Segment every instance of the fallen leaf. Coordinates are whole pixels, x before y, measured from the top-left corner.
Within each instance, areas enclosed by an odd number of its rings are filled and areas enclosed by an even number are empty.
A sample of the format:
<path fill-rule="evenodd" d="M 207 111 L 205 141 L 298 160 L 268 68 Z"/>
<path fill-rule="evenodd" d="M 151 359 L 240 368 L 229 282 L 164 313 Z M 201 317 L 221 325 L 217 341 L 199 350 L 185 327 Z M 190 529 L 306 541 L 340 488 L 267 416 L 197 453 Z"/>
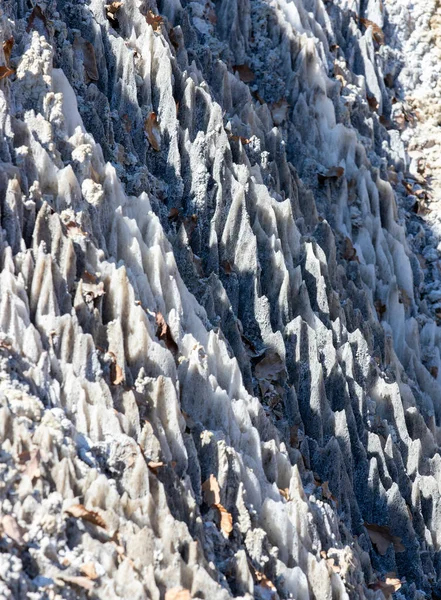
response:
<path fill-rule="evenodd" d="M 104 520 L 98 512 L 87 509 L 84 505 L 80 504 L 76 504 L 71 506 L 64 511 L 69 515 L 75 518 L 80 518 L 83 520 L 106 529 L 107 526 Z"/>
<path fill-rule="evenodd" d="M 386 598 L 388 598 L 394 593 L 401 588 L 402 584 L 401 580 L 394 577 L 386 577 L 384 581 L 378 580 L 375 582 L 368 585 L 369 588 L 375 590 L 381 590 Z"/>
<path fill-rule="evenodd" d="M 429 371 L 433 378 L 437 379 L 438 375 L 438 367 L 436 366 L 431 366 L 429 370 Z"/>
<path fill-rule="evenodd" d="M 110 376 L 111 374 L 111 381 L 112 385 L 118 385 L 124 382 L 124 373 L 122 368 L 118 365 L 116 361 L 111 363 Z"/>
<path fill-rule="evenodd" d="M 106 12 L 106 16 L 111 20 L 116 20 L 116 16 L 115 16 L 119 9 L 123 6 L 123 2 L 117 1 L 112 2 L 112 3 L 105 5 Z"/>
<path fill-rule="evenodd" d="M 270 105 L 270 109 L 274 124 L 279 126 L 286 119 L 288 111 L 289 105 L 285 99 L 281 99 L 281 100 L 277 102 Z"/>
<path fill-rule="evenodd" d="M 169 325 L 166 322 L 163 316 L 160 312 L 156 312 L 155 319 L 157 326 L 156 336 L 165 343 L 166 346 L 174 355 L 178 353 L 179 349 L 177 344 L 173 338 Z"/>
<path fill-rule="evenodd" d="M 155 474 L 157 474 L 158 469 L 165 466 L 165 465 L 163 462 L 159 461 L 149 461 L 147 464 L 148 468 Z"/>
<path fill-rule="evenodd" d="M 73 47 L 76 52 L 81 56 L 85 71 L 88 78 L 92 81 L 99 81 L 99 75 L 96 60 L 95 51 L 92 43 L 86 40 L 81 37 L 77 37 L 74 42 Z"/>
<path fill-rule="evenodd" d="M 160 31 L 163 23 L 163 18 L 159 15 L 155 15 L 152 10 L 148 10 L 146 17 L 146 20 L 149 25 L 151 25 L 154 31 Z"/>
<path fill-rule="evenodd" d="M 375 111 L 378 109 L 379 105 L 379 104 L 375 96 L 367 94 L 367 101 L 370 108 Z"/>
<path fill-rule="evenodd" d="M 179 215 L 179 209 L 175 207 L 172 207 L 169 212 L 168 219 L 171 221 L 175 221 L 178 219 Z"/>
<path fill-rule="evenodd" d="M 220 487 L 218 482 L 216 478 L 212 473 L 210 476 L 202 485 L 202 489 L 204 493 L 204 502 L 209 506 L 216 505 L 220 503 Z"/>
<path fill-rule="evenodd" d="M 231 140 L 234 141 L 239 141 L 244 145 L 246 145 L 250 143 L 251 139 L 236 135 L 231 134 L 227 137 Z"/>
<path fill-rule="evenodd" d="M 144 128 L 146 132 L 148 140 L 151 145 L 155 151 L 160 151 L 161 138 L 160 134 L 160 130 L 156 114 L 155 112 L 151 112 L 144 122 Z"/>
<path fill-rule="evenodd" d="M 15 38 L 11 37 L 3 43 L 3 50 L 5 58 L 6 65 L 9 66 L 10 58 L 12 50 L 14 43 L 14 39 Z"/>
<path fill-rule="evenodd" d="M 339 166 L 333 166 L 324 173 L 317 173 L 318 179 L 320 183 L 322 183 L 327 179 L 337 179 L 341 177 L 344 173 L 345 171 L 343 167 Z"/>
<path fill-rule="evenodd" d="M 370 26 L 372 29 L 372 34 L 374 39 L 379 45 L 383 45 L 385 42 L 384 38 L 384 34 L 381 28 L 375 23 L 367 19 L 361 18 L 359 18 L 359 20 L 365 27 L 367 30 Z"/>
<path fill-rule="evenodd" d="M 169 590 L 165 593 L 165 597 L 164 600 L 191 600 L 191 595 L 190 591 L 181 587 L 174 587 Z"/>
<path fill-rule="evenodd" d="M 96 284 L 97 282 L 97 276 L 94 274 L 93 274 L 86 270 L 84 270 L 82 275 L 81 277 L 83 281 L 83 286 L 85 282 L 86 283 L 91 284 Z"/>
<path fill-rule="evenodd" d="M 366 523 L 365 521 L 364 526 L 367 530 L 371 541 L 381 556 L 385 555 L 391 543 L 394 546 L 395 552 L 404 552 L 405 548 L 401 542 L 401 538 L 392 534 L 389 527 Z"/>
<path fill-rule="evenodd" d="M 290 501 L 291 499 L 290 495 L 289 494 L 289 490 L 288 488 L 282 489 L 279 488 L 279 492 L 282 497 L 285 498 L 286 501 Z"/>
<path fill-rule="evenodd" d="M 11 75 L 15 72 L 14 69 L 12 69 L 6 66 L 0 66 L 0 80 L 1 80 Z"/>
<path fill-rule="evenodd" d="M 270 350 L 271 351 L 267 351 L 264 358 L 256 364 L 255 371 L 255 377 L 258 379 L 265 379 L 270 381 L 276 379 L 280 373 L 285 372 L 285 365 L 278 353 L 274 352 Z"/>
<path fill-rule="evenodd" d="M 94 562 L 84 563 L 80 568 L 80 571 L 87 577 L 92 580 L 96 580 L 98 577 Z"/>
<path fill-rule="evenodd" d="M 78 576 L 71 576 L 63 574 L 58 574 L 54 577 L 56 580 L 60 580 L 66 583 L 75 585 L 80 587 L 86 590 L 90 590 L 94 589 L 95 585 L 91 580 L 86 577 Z"/>
<path fill-rule="evenodd" d="M 219 503 L 214 505 L 219 512 L 220 516 L 220 528 L 224 534 L 228 537 L 233 530 L 233 520 L 232 515 Z"/>
<path fill-rule="evenodd" d="M 262 588 L 275 592 L 276 588 L 272 581 L 267 578 L 266 575 L 256 570 L 254 572 L 256 580 Z"/>
<path fill-rule="evenodd" d="M 233 72 L 237 72 L 239 74 L 239 78 L 244 82 L 249 83 L 255 80 L 255 76 L 253 72 L 248 65 L 244 64 L 240 65 L 233 65 L 232 70 L 233 68 Z"/>
<path fill-rule="evenodd" d="M 21 546 L 25 544 L 23 537 L 23 533 L 22 529 L 18 524 L 16 520 L 13 516 L 9 515 L 4 515 L 1 521 L 1 524 L 3 528 L 4 533 L 12 540 L 17 544 Z"/>

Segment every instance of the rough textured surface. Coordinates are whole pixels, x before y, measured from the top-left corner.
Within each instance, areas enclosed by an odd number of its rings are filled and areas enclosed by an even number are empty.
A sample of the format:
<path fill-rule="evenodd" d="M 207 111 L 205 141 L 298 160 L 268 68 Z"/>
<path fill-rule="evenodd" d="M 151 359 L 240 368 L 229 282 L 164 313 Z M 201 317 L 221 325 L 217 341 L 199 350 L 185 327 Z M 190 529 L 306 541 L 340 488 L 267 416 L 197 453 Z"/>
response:
<path fill-rule="evenodd" d="M 439 598 L 441 574 L 441 400 L 439 244 L 441 226 L 426 205 L 436 195 L 439 157 L 438 15 L 435 3 L 256 0 L 224 0 L 181 3 L 128 0 L 105 7 L 104 0 L 42 1 L 35 10 L 26 0 L 2 0 L 0 11 L 1 65 L 14 69 L 0 80 L 0 404 L 1 482 L 0 597 L 7 599 L 103 598 L 184 600 L 190 598 L 379 599 L 397 589 L 396 598 Z M 431 165 L 421 165 L 422 146 L 429 140 L 434 158 Z"/>

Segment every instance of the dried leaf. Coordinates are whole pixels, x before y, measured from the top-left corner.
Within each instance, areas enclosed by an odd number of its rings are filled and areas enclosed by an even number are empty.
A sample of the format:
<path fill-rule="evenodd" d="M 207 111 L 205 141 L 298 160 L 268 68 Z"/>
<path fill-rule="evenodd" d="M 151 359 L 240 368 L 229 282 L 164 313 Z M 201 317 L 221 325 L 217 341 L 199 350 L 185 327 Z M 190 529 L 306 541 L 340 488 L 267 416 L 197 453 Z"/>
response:
<path fill-rule="evenodd" d="M 367 530 L 371 541 L 380 555 L 385 555 L 390 545 L 393 544 L 395 552 L 404 552 L 406 548 L 402 545 L 400 537 L 391 534 L 389 527 L 366 523 L 365 521 L 364 526 Z"/>
<path fill-rule="evenodd" d="M 57 574 L 55 578 L 56 580 L 60 580 L 66 583 L 75 585 L 80 587 L 86 590 L 90 590 L 94 589 L 95 585 L 91 580 L 86 577 L 78 576 L 71 576 L 63 574 Z"/>
<path fill-rule="evenodd" d="M 233 72 L 237 72 L 239 74 L 239 78 L 244 82 L 249 83 L 255 80 L 255 76 L 253 72 L 248 65 L 244 64 L 240 65 L 233 65 L 232 70 L 233 68 Z"/>
<path fill-rule="evenodd" d="M 384 581 L 378 580 L 375 582 L 368 585 L 369 588 L 375 590 L 381 590 L 386 598 L 388 598 L 394 593 L 401 588 L 402 584 L 401 580 L 394 577 L 387 577 Z"/>
<path fill-rule="evenodd" d="M 371 109 L 371 110 L 375 111 L 378 109 L 379 105 L 379 104 L 375 96 L 367 94 L 367 100 L 368 104 Z"/>
<path fill-rule="evenodd" d="M 239 141 L 244 145 L 246 145 L 250 143 L 251 139 L 236 135 L 231 134 L 228 136 L 230 140 L 235 141 Z"/>
<path fill-rule="evenodd" d="M 1 80 L 11 75 L 15 72 L 14 69 L 12 69 L 6 66 L 0 66 L 0 80 Z"/>
<path fill-rule="evenodd" d="M 164 600 L 191 600 L 191 594 L 189 590 L 179 587 L 174 587 L 166 592 Z"/>
<path fill-rule="evenodd" d="M 110 371 L 111 381 L 112 385 L 118 385 L 124 382 L 125 379 L 123 369 L 118 365 L 116 361 L 112 362 Z"/>
<path fill-rule="evenodd" d="M 216 505 L 220 503 L 220 487 L 218 482 L 216 478 L 212 473 L 210 476 L 202 485 L 202 489 L 204 493 L 204 502 L 209 506 Z"/>
<path fill-rule="evenodd" d="M 119 1 L 115 1 L 111 3 L 106 5 L 105 6 L 106 12 L 106 16 L 111 20 L 116 20 L 116 16 L 115 16 L 119 9 L 123 6 L 123 2 Z"/>
<path fill-rule="evenodd" d="M 11 37 L 3 43 L 3 50 L 5 58 L 6 65 L 9 66 L 10 58 L 12 50 L 14 43 L 14 39 L 15 38 Z"/>
<path fill-rule="evenodd" d="M 327 179 L 337 179 L 344 175 L 344 171 L 345 172 L 343 167 L 339 166 L 333 166 L 324 173 L 319 173 L 317 174 L 319 182 L 322 183 Z"/>
<path fill-rule="evenodd" d="M 292 499 L 289 494 L 289 490 L 288 488 L 282 489 L 279 488 L 279 492 L 282 497 L 285 498 L 286 501 L 290 501 Z"/>
<path fill-rule="evenodd" d="M 264 358 L 256 364 L 255 371 L 255 377 L 258 379 L 265 379 L 269 381 L 277 379 L 279 374 L 285 371 L 285 365 L 278 353 L 271 351 L 267 351 Z"/>
<path fill-rule="evenodd" d="M 171 221 L 175 221 L 178 219 L 179 215 L 179 209 L 175 207 L 172 207 L 169 212 L 168 219 Z"/>
<path fill-rule="evenodd" d="M 98 577 L 94 562 L 84 563 L 80 568 L 80 571 L 87 577 L 91 580 L 96 580 Z"/>
<path fill-rule="evenodd" d="M 163 316 L 160 312 L 156 312 L 155 319 L 157 326 L 156 336 L 165 343 L 166 346 L 174 355 L 178 353 L 179 349 L 177 344 L 173 338 L 170 328 L 166 322 Z"/>
<path fill-rule="evenodd" d="M 214 505 L 219 512 L 220 516 L 220 528 L 224 534 L 228 537 L 233 530 L 233 519 L 231 514 L 220 504 L 216 504 Z"/>
<path fill-rule="evenodd" d="M 1 521 L 1 524 L 3 528 L 4 533 L 12 540 L 17 544 L 21 546 L 25 544 L 23 536 L 22 528 L 18 524 L 16 520 L 13 516 L 9 515 L 4 515 Z"/>
<path fill-rule="evenodd" d="M 285 99 L 282 99 L 276 103 L 270 105 L 271 114 L 273 119 L 274 124 L 278 126 L 286 119 L 288 111 L 289 105 Z"/>
<path fill-rule="evenodd" d="M 372 28 L 372 34 L 374 39 L 379 45 L 383 45 L 385 42 L 384 38 L 384 34 L 381 28 L 375 23 L 367 19 L 361 18 L 359 18 L 359 21 L 364 25 L 366 29 L 370 27 Z"/>
<path fill-rule="evenodd" d="M 73 237 L 80 236 L 84 237 L 88 235 L 87 233 L 82 230 L 79 224 L 74 221 L 68 221 L 65 225 L 67 232 L 68 237 Z"/>
<path fill-rule="evenodd" d="M 160 461 L 154 462 L 156 461 L 149 461 L 147 464 L 148 468 L 155 474 L 157 474 L 158 469 L 165 466 L 166 465 L 162 462 Z"/>
<path fill-rule="evenodd" d="M 146 17 L 146 20 L 149 25 L 151 25 L 154 31 L 161 31 L 161 27 L 163 23 L 163 18 L 159 15 L 155 15 L 152 10 L 148 10 Z"/>
<path fill-rule="evenodd" d="M 257 581 L 262 588 L 276 592 L 276 588 L 272 581 L 267 578 L 265 574 L 256 570 L 255 571 L 255 576 Z"/>
<path fill-rule="evenodd" d="M 151 145 L 155 151 L 160 151 L 161 138 L 160 134 L 160 130 L 156 114 L 155 112 L 151 112 L 144 122 L 144 128 L 146 132 L 148 140 Z"/>
<path fill-rule="evenodd" d="M 67 514 L 75 518 L 80 518 L 83 520 L 106 529 L 107 526 L 104 520 L 98 512 L 89 510 L 82 504 L 75 504 L 64 510 Z"/>
<path fill-rule="evenodd" d="M 436 366 L 431 366 L 429 370 L 429 371 L 433 378 L 437 379 L 438 375 L 438 367 Z"/>

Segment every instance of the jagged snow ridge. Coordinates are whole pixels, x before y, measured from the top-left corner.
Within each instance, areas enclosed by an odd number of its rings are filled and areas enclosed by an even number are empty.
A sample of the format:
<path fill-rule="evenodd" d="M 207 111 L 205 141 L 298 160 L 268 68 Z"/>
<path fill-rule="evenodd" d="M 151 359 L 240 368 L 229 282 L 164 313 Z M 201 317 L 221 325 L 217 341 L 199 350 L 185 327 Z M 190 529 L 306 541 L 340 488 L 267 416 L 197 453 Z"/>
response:
<path fill-rule="evenodd" d="M 390 110 L 390 97 L 382 79 L 388 48 L 375 49 L 371 27 L 362 34 L 351 7 L 340 1 L 326 9 L 322 2 L 232 2 L 157 5 L 126 0 L 118 13 L 118 32 L 107 19 L 103 2 L 71 3 L 60 0 L 43 5 L 49 20 L 25 31 L 29 15 L 25 2 L 4 2 L 1 41 L 15 37 L 12 59 L 17 74 L 0 83 L 0 175 L 2 234 L 0 328 L 4 335 L 1 363 L 2 514 L 12 514 L 25 533 L 21 549 L 5 534 L 2 539 L 0 593 L 6 598 L 82 598 L 86 591 L 59 578 L 80 575 L 82 565 L 93 560 L 98 576 L 92 595 L 99 598 L 162 598 L 166 590 L 182 585 L 196 598 L 276 597 L 276 592 L 256 581 L 255 569 L 272 581 L 280 598 L 381 598 L 368 584 L 391 571 L 407 578 L 401 597 L 420 598 L 439 577 L 440 379 L 439 330 L 420 300 L 422 270 L 408 243 L 392 189 L 385 176 L 387 164 L 404 170 L 403 149 L 394 131 L 385 131 L 365 97 L 375 97 L 380 115 Z M 215 512 L 203 505 L 201 485 L 212 473 L 220 481 L 222 505 L 233 514 L 234 529 L 229 539 L 217 528 Z M 376 553 L 362 521 L 390 526 L 405 546 L 405 553 Z M 62 511 L 76 502 L 99 512 L 109 526 L 105 532 Z M 275 351 L 284 362 L 263 391 L 256 378 L 256 364 Z M 177 360 L 157 337 L 152 311 L 163 313 L 179 349 Z M 41 475 L 33 480 L 21 472 L 18 455 L 36 446 L 41 451 Z M 162 147 L 155 153 L 144 134 L 143 122 L 153 109 L 158 114 Z M 83 68 L 82 38 L 93 44 L 100 80 L 92 83 Z M 286 118 L 276 127 L 270 106 L 284 97 L 290 104 Z M 248 63 L 257 77 L 249 87 L 229 67 Z M 143 16 L 150 7 L 165 16 L 161 32 L 155 32 Z M 85 271 L 97 275 L 105 293 L 91 294 Z M 341 166 L 345 176 L 320 182 L 316 174 Z M 326 500 L 312 473 L 328 482 L 336 502 Z M 277 419 L 266 405 L 268 390 L 284 409 Z M 124 385 L 111 385 L 113 361 L 121 367 Z M 383 19 L 378 2 L 364 9 L 369 19 Z M 341 567 L 338 574 L 322 556 L 323 550 Z M 146 460 L 167 463 L 153 474 Z M 299 445 L 289 440 L 293 426 L 299 427 Z M 177 222 L 168 218 L 172 207 L 180 210 Z M 217 22 L 207 19 L 206 10 L 216 10 Z M 259 358 L 250 358 L 246 345 L 254 347 Z M 380 323 L 374 303 L 385 308 Z M 331 66 L 346 82 L 330 77 Z M 348 257 L 348 238 L 357 254 Z M 251 95 L 254 85 L 262 101 Z"/>

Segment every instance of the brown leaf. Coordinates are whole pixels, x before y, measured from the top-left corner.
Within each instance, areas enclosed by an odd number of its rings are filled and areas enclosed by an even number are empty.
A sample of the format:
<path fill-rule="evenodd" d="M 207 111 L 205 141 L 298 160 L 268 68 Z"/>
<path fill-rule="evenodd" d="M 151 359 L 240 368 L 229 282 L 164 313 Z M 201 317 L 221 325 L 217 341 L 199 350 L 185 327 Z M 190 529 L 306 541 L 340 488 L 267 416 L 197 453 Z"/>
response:
<path fill-rule="evenodd" d="M 155 112 L 151 112 L 144 122 L 144 128 L 146 132 L 148 140 L 151 145 L 155 151 L 160 151 L 161 138 L 159 125 L 157 120 L 157 116 Z"/>
<path fill-rule="evenodd" d="M 220 503 L 220 487 L 218 482 L 216 478 L 212 473 L 210 476 L 202 485 L 202 489 L 204 493 L 204 502 L 209 506 L 216 505 Z"/>
<path fill-rule="evenodd" d="M 179 587 L 175 587 L 168 590 L 165 594 L 165 596 L 164 600 L 191 600 L 191 594 L 189 590 Z"/>
<path fill-rule="evenodd" d="M 11 75 L 15 72 L 14 69 L 10 69 L 9 67 L 5 66 L 0 66 L 0 80 L 1 80 Z"/>
<path fill-rule="evenodd" d="M 384 34 L 381 28 L 375 23 L 367 19 L 361 18 L 359 18 L 359 21 L 364 25 L 366 29 L 370 27 L 372 28 L 372 32 L 374 40 L 380 45 L 383 45 L 385 42 L 384 38 Z"/>
<path fill-rule="evenodd" d="M 285 498 L 286 501 L 290 501 L 292 499 L 289 494 L 289 490 L 288 488 L 282 489 L 279 488 L 279 492 L 282 497 Z"/>
<path fill-rule="evenodd" d="M 158 469 L 165 466 L 165 465 L 163 462 L 159 461 L 149 461 L 147 464 L 148 468 L 156 475 L 158 471 Z"/>
<path fill-rule="evenodd" d="M 110 19 L 112 20 L 116 20 L 116 16 L 115 16 L 119 9 L 123 6 L 123 2 L 119 1 L 114 1 L 109 4 L 105 5 L 106 12 L 106 16 Z"/>
<path fill-rule="evenodd" d="M 231 134 L 227 137 L 231 140 L 234 141 L 239 141 L 244 145 L 245 145 L 249 144 L 251 140 L 242 136 L 240 136 Z"/>
<path fill-rule="evenodd" d="M 151 25 L 154 31 L 161 31 L 161 27 L 163 23 L 163 18 L 159 15 L 155 15 L 152 10 L 148 10 L 146 17 L 146 20 L 149 25 Z"/>
<path fill-rule="evenodd" d="M 380 555 L 385 555 L 390 545 L 393 544 L 395 552 L 404 552 L 405 548 L 401 542 L 401 538 L 392 534 L 389 527 L 366 523 L 365 521 L 364 526 L 367 530 L 371 541 Z"/>
<path fill-rule="evenodd" d="M 369 588 L 375 590 L 381 590 L 386 598 L 389 598 L 393 593 L 397 591 L 401 588 L 402 584 L 401 580 L 394 577 L 389 577 L 387 575 L 384 581 L 378 580 L 375 582 L 368 585 Z"/>
<path fill-rule="evenodd" d="M 6 65 L 9 66 L 10 58 L 12 50 L 14 43 L 14 39 L 15 38 L 11 37 L 3 43 L 3 50 L 5 58 Z"/>
<path fill-rule="evenodd" d="M 256 364 L 255 371 L 255 377 L 258 379 L 265 379 L 270 381 L 278 378 L 279 374 L 285 371 L 285 365 L 278 353 L 277 353 L 270 350 L 265 353 L 265 357 L 260 361 Z"/>
<path fill-rule="evenodd" d="M 214 505 L 219 512 L 220 516 L 220 528 L 224 534 L 228 537 L 233 530 L 233 520 L 232 515 L 219 503 Z"/>
<path fill-rule="evenodd" d="M 4 515 L 1 521 L 1 524 L 3 528 L 4 533 L 12 540 L 17 544 L 21 546 L 25 544 L 23 537 L 23 533 L 22 529 L 18 524 L 16 520 L 13 516 L 9 515 Z"/>
<path fill-rule="evenodd" d="M 74 221 L 68 221 L 65 225 L 67 232 L 68 237 L 75 237 L 79 235 L 83 237 L 87 236 L 88 234 L 82 230 L 82 229 L 79 224 Z"/>
<path fill-rule="evenodd" d="M 125 379 L 123 369 L 118 365 L 116 361 L 111 363 L 110 373 L 111 377 L 111 381 L 112 385 L 118 385 L 124 382 Z"/>
<path fill-rule="evenodd" d="M 249 83 L 255 80 L 255 76 L 253 72 L 248 65 L 244 64 L 240 65 L 233 65 L 232 70 L 233 68 L 233 72 L 237 72 L 239 74 L 239 78 L 244 82 Z"/>
<path fill-rule="evenodd" d="M 78 576 L 71 576 L 63 574 L 57 574 L 55 577 L 56 580 L 60 580 L 66 583 L 75 585 L 80 587 L 86 590 L 90 590 L 94 589 L 95 585 L 91 580 L 86 577 Z"/>
<path fill-rule="evenodd" d="M 96 580 L 98 577 L 94 562 L 84 563 L 80 568 L 80 571 L 87 577 L 91 580 Z"/>
<path fill-rule="evenodd" d="M 333 166 L 324 173 L 319 173 L 317 174 L 319 182 L 322 183 L 327 179 L 337 179 L 343 176 L 344 172 L 345 172 L 343 167 L 339 166 Z"/>
<path fill-rule="evenodd" d="M 75 504 L 64 510 L 67 514 L 75 518 L 80 518 L 83 520 L 106 529 L 107 526 L 104 520 L 98 512 L 89 510 L 82 504 Z"/>
<path fill-rule="evenodd" d="M 177 344 L 173 338 L 170 328 L 166 322 L 163 316 L 160 312 L 156 312 L 155 319 L 157 326 L 156 336 L 165 343 L 166 346 L 174 355 L 178 353 L 179 349 Z"/>
<path fill-rule="evenodd" d="M 433 378 L 437 379 L 438 375 L 438 367 L 436 366 L 431 366 L 429 370 L 429 371 Z"/>
<path fill-rule="evenodd" d="M 281 99 L 281 100 L 277 102 L 270 105 L 271 114 L 273 119 L 274 124 L 278 126 L 286 119 L 288 111 L 289 105 L 285 99 Z"/>
<path fill-rule="evenodd" d="M 169 212 L 168 219 L 171 221 L 175 221 L 178 219 L 179 215 L 179 209 L 175 207 L 172 207 Z"/>
<path fill-rule="evenodd" d="M 265 574 L 256 570 L 254 570 L 255 577 L 260 586 L 265 589 L 270 590 L 275 592 L 276 588 L 272 581 L 267 578 Z"/>
<path fill-rule="evenodd" d="M 368 94 L 367 96 L 367 100 L 368 104 L 371 109 L 371 110 L 375 111 L 378 109 L 379 105 L 379 104 L 375 96 Z"/>
<path fill-rule="evenodd" d="M 82 275 L 81 277 L 83 281 L 83 285 L 85 283 L 92 284 L 96 284 L 97 282 L 97 276 L 94 274 L 93 274 L 86 270 L 84 270 Z"/>
<path fill-rule="evenodd" d="M 26 30 L 29 33 L 31 29 L 35 28 L 35 21 L 40 21 L 46 31 L 47 37 L 49 34 L 47 27 L 47 19 L 41 7 L 37 4 L 34 8 L 30 16 Z"/>

